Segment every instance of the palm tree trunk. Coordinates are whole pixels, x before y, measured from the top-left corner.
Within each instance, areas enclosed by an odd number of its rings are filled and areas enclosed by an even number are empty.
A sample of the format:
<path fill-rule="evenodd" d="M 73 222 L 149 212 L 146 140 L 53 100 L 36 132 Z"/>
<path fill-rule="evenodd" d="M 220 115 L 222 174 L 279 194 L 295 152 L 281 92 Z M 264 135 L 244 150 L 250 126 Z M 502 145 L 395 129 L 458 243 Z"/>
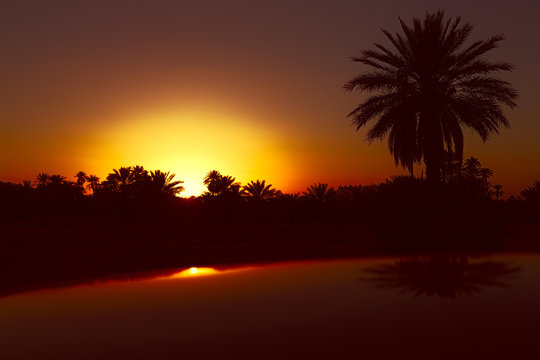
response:
<path fill-rule="evenodd" d="M 439 159 L 436 159 L 432 157 L 426 157 L 424 161 L 425 161 L 426 169 L 426 178 L 429 183 L 438 184 L 442 183 L 441 182 L 441 164 Z"/>

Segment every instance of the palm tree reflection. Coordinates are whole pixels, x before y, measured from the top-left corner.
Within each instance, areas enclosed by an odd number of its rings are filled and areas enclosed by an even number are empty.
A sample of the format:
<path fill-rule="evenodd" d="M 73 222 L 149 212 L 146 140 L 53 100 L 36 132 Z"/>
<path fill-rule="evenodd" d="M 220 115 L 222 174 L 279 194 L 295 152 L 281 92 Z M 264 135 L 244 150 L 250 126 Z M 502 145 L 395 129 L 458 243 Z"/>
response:
<path fill-rule="evenodd" d="M 417 257 L 410 259 L 403 259 L 391 264 L 386 264 L 370 267 L 363 270 L 368 276 L 363 279 L 373 283 L 379 288 L 399 289 L 401 293 L 412 293 L 415 297 L 424 296 L 428 297 L 455 298 L 459 296 L 471 295 L 482 292 L 487 286 L 508 287 L 513 276 L 520 271 L 519 267 L 507 262 L 490 261 L 476 262 L 470 262 L 466 256 L 432 256 L 428 257 Z"/>

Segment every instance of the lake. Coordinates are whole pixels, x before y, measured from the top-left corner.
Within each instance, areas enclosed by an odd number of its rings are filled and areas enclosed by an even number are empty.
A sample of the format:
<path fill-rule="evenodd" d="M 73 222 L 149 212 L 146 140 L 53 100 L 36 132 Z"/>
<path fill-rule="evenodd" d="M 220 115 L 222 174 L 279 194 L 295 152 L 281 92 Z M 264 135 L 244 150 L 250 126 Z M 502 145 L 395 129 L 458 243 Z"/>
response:
<path fill-rule="evenodd" d="M 285 359 L 404 358 L 429 359 L 540 359 L 540 255 L 505 254 L 488 256 L 435 256 L 295 262 L 224 268 L 195 268 L 151 274 L 132 275 L 129 279 L 101 281 L 9 295 L 0 298 L 0 359 Z"/>

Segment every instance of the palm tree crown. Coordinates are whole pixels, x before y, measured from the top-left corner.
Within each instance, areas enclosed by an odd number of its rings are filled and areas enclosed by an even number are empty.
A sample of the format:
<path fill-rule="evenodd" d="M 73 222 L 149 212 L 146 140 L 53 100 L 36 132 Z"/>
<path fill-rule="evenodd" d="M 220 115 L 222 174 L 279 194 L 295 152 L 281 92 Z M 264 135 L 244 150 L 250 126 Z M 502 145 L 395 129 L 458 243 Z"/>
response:
<path fill-rule="evenodd" d="M 77 179 L 76 184 L 82 187 L 87 180 L 87 174 L 83 171 L 79 171 L 75 176 L 75 178 Z"/>
<path fill-rule="evenodd" d="M 443 10 L 433 14 L 427 13 L 423 21 L 414 17 L 411 27 L 399 19 L 403 33 L 394 35 L 387 31 L 382 30 L 394 47 L 390 49 L 380 44 L 375 44 L 376 50 L 366 50 L 351 60 L 373 67 L 373 71 L 364 73 L 347 82 L 343 87 L 348 91 L 358 90 L 376 93 L 354 109 L 349 115 L 358 130 L 372 120 L 376 120 L 374 126 L 367 132 L 367 140 L 371 141 L 388 137 L 389 150 L 394 156 L 396 164 L 412 170 L 414 164 L 424 161 L 428 179 L 440 182 L 442 161 L 445 151 L 454 152 L 460 160 L 463 152 L 463 138 L 462 125 L 476 131 L 485 142 L 491 133 L 498 133 L 500 126 L 508 127 L 509 123 L 502 110 L 501 104 L 516 108 L 517 93 L 508 82 L 495 78 L 492 74 L 513 69 L 513 65 L 503 62 L 491 62 L 484 58 L 485 53 L 495 48 L 504 39 L 504 35 L 496 35 L 484 41 L 476 41 L 465 45 L 473 29 L 469 23 L 462 24 L 460 18 L 445 20 Z"/>
<path fill-rule="evenodd" d="M 326 202 L 334 197 L 335 193 L 336 193 L 333 187 L 328 188 L 328 184 L 318 183 L 319 184 L 314 184 L 308 187 L 307 191 L 303 192 L 303 196 L 308 199 L 313 200 L 320 202 Z"/>
<path fill-rule="evenodd" d="M 183 191 L 184 191 L 184 187 L 180 185 L 184 182 L 180 180 L 176 181 L 172 181 L 176 174 L 172 174 L 169 172 L 163 172 L 159 170 L 155 170 L 150 172 L 149 183 L 152 189 L 159 193 L 163 193 L 169 195 L 176 195 Z"/>
<path fill-rule="evenodd" d="M 277 190 L 273 188 L 271 184 L 266 185 L 265 180 L 259 181 L 261 180 L 255 180 L 257 181 L 252 181 L 243 187 L 244 190 L 247 197 L 251 199 L 260 201 L 272 198 L 277 194 Z"/>
<path fill-rule="evenodd" d="M 95 195 L 97 189 L 100 181 L 100 179 L 98 176 L 94 175 L 90 175 L 87 177 L 87 181 L 90 183 L 87 185 L 87 189 L 92 191 L 92 194 Z"/>

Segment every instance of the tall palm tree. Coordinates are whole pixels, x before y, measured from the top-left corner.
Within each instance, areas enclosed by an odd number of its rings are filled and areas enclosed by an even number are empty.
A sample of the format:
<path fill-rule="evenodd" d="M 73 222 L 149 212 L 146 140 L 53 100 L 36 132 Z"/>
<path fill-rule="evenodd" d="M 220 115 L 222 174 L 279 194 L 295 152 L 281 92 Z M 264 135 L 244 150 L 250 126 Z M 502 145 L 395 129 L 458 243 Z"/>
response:
<path fill-rule="evenodd" d="M 277 191 L 274 187 L 273 189 L 271 184 L 266 185 L 265 180 L 259 181 L 261 180 L 255 180 L 257 181 L 252 181 L 243 187 L 245 193 L 248 198 L 253 200 L 260 201 L 266 200 L 272 198 L 277 194 Z"/>
<path fill-rule="evenodd" d="M 414 17 L 412 25 L 407 25 L 399 18 L 403 34 L 382 30 L 394 48 L 389 48 L 381 44 L 375 44 L 376 50 L 364 50 L 361 55 L 351 59 L 374 69 L 359 75 L 345 84 L 344 89 L 348 91 L 358 91 L 377 92 L 359 105 L 348 115 L 358 130 L 374 119 L 375 123 L 367 134 L 367 141 L 381 140 L 388 136 L 388 144 L 396 164 L 412 170 L 415 163 L 425 162 L 427 179 L 439 183 L 441 176 L 441 164 L 445 150 L 454 152 L 460 160 L 463 153 L 463 137 L 462 126 L 470 128 L 479 134 L 483 141 L 487 141 L 490 134 L 499 132 L 499 128 L 510 126 L 501 105 L 506 105 L 513 109 L 517 107 L 516 103 L 517 93 L 508 82 L 496 78 L 491 74 L 512 71 L 513 65 L 503 62 L 490 62 L 484 56 L 504 39 L 504 35 L 496 35 L 484 41 L 476 41 L 465 45 L 474 27 L 468 23 L 462 24 L 460 18 L 444 20 L 444 11 L 426 13 L 424 21 Z"/>
<path fill-rule="evenodd" d="M 149 181 L 149 186 L 156 192 L 165 194 L 170 195 L 176 195 L 183 191 L 184 191 L 184 187 L 180 185 L 184 181 L 172 181 L 176 174 L 170 174 L 170 172 L 163 172 L 159 170 L 155 170 L 150 172 Z"/>
<path fill-rule="evenodd" d="M 328 184 L 318 183 L 319 184 L 314 184 L 308 187 L 307 191 L 303 193 L 304 197 L 308 199 L 313 200 L 320 202 L 326 202 L 331 199 L 335 195 L 335 191 L 332 187 L 328 188 Z"/>

